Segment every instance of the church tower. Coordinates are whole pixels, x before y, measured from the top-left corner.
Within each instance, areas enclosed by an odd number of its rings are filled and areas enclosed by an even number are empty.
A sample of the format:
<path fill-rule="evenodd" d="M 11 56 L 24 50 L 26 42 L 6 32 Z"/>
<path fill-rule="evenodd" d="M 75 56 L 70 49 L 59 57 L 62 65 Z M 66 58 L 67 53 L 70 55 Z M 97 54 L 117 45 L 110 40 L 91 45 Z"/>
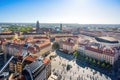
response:
<path fill-rule="evenodd" d="M 63 25 L 61 23 L 60 25 L 60 31 L 64 30 L 63 29 Z"/>
<path fill-rule="evenodd" d="M 36 26 L 36 33 L 39 33 L 40 28 L 39 23 L 39 21 L 37 21 Z"/>

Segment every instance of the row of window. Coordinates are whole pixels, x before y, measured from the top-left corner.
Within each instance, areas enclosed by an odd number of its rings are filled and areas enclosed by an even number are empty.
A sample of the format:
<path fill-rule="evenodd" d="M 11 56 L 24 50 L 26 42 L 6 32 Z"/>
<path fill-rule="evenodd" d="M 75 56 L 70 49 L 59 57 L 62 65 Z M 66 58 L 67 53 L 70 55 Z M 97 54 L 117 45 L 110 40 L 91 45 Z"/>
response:
<path fill-rule="evenodd" d="M 109 64 L 113 64 L 114 60 L 112 56 L 104 55 L 106 54 L 101 54 L 89 51 L 88 50 L 85 54 L 88 56 L 89 56 L 93 58 L 95 58 L 99 60 L 106 60 L 104 61 L 111 63 Z"/>

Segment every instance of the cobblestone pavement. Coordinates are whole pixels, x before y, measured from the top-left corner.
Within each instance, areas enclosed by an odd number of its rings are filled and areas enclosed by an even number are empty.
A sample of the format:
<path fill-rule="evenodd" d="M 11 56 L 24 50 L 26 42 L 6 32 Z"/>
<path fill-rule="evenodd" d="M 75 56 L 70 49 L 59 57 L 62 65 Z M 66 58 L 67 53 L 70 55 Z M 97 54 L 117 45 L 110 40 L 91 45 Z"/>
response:
<path fill-rule="evenodd" d="M 52 67 L 52 71 L 53 71 L 61 75 L 62 77 L 62 79 L 60 80 L 111 80 L 109 77 L 103 74 L 99 73 L 100 72 L 93 70 L 95 69 L 89 69 L 91 68 L 87 67 L 84 68 L 76 64 L 75 60 L 70 60 L 70 61 L 65 58 L 62 57 L 58 55 L 58 56 L 52 59 L 51 63 Z M 68 71 L 66 69 L 66 65 L 69 64 L 73 67 Z"/>

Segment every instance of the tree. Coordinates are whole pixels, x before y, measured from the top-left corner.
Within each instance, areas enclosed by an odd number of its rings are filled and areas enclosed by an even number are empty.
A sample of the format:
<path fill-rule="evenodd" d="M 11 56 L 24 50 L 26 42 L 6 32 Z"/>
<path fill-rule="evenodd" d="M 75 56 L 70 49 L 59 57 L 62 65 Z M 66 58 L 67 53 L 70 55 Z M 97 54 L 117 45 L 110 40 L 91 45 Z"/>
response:
<path fill-rule="evenodd" d="M 52 46 L 52 49 L 55 50 L 60 48 L 59 44 L 56 42 L 54 42 Z"/>
<path fill-rule="evenodd" d="M 95 58 L 93 61 L 94 65 L 96 62 Z"/>
<path fill-rule="evenodd" d="M 98 61 L 97 64 L 100 65 L 100 61 Z"/>
<path fill-rule="evenodd" d="M 110 68 L 110 63 L 106 63 L 106 67 L 109 68 Z"/>
<path fill-rule="evenodd" d="M 32 30 L 32 27 L 28 26 L 27 26 L 25 27 L 24 27 L 26 31 L 28 31 Z"/>
<path fill-rule="evenodd" d="M 24 27 L 20 27 L 20 32 L 26 32 L 26 29 Z"/>
<path fill-rule="evenodd" d="M 89 61 L 92 62 L 92 58 L 90 58 Z"/>
<path fill-rule="evenodd" d="M 101 66 L 104 67 L 105 67 L 105 62 L 103 62 Z"/>
<path fill-rule="evenodd" d="M 33 29 L 31 28 L 33 27 L 28 26 L 24 26 L 26 27 L 23 26 L 21 27 L 20 27 L 19 31 L 23 32 L 27 32 Z"/>
<path fill-rule="evenodd" d="M 88 57 L 87 55 L 85 59 L 87 62 L 89 58 Z"/>
<path fill-rule="evenodd" d="M 67 72 L 69 69 L 70 71 L 71 65 L 68 64 L 66 67 Z"/>
<path fill-rule="evenodd" d="M 76 50 L 73 54 L 75 58 L 79 56 L 79 52 L 77 51 Z"/>
<path fill-rule="evenodd" d="M 26 32 L 32 30 L 32 27 L 30 26 L 23 26 L 11 25 L 13 26 L 9 26 L 8 29 L 9 31 L 13 31 Z"/>
<path fill-rule="evenodd" d="M 111 65 L 107 64 L 107 68 L 110 68 L 110 66 Z"/>
<path fill-rule="evenodd" d="M 10 31 L 19 31 L 19 26 L 11 25 L 13 26 L 9 26 L 8 29 Z"/>

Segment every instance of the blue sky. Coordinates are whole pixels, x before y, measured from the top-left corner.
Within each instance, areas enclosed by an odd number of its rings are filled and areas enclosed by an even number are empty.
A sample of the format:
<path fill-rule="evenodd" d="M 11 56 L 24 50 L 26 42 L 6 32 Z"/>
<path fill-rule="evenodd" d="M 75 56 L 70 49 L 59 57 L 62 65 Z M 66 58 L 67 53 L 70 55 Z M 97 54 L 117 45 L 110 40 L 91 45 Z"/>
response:
<path fill-rule="evenodd" d="M 120 24 L 120 0 L 0 0 L 0 22 L 36 22 L 38 19 L 40 23 L 72 23 L 89 24 Z"/>

